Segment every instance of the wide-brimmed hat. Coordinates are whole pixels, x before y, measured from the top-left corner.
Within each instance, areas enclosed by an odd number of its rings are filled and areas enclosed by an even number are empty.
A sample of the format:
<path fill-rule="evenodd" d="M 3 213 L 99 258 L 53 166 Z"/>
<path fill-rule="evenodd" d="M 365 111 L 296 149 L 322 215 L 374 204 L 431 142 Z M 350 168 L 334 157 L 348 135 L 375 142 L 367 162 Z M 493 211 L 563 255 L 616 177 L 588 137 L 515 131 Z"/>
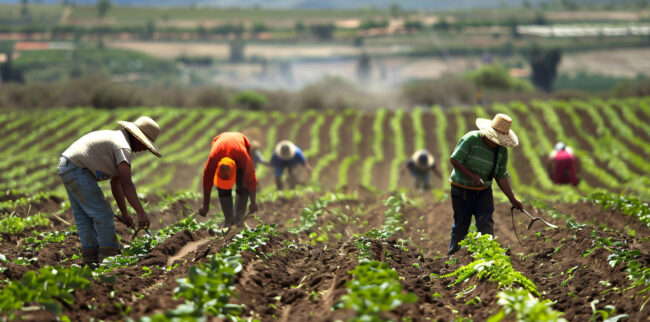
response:
<path fill-rule="evenodd" d="M 515 133 L 510 129 L 512 120 L 507 114 L 498 113 L 492 120 L 480 118 L 476 119 L 476 125 L 480 130 L 480 132 L 493 142 L 499 145 L 510 147 L 516 147 L 518 144 L 518 139 Z"/>
<path fill-rule="evenodd" d="M 276 146 L 274 150 L 280 159 L 287 160 L 291 160 L 294 158 L 296 151 L 296 146 L 291 142 L 287 140 L 281 140 Z"/>
<path fill-rule="evenodd" d="M 417 151 L 411 156 L 411 160 L 418 166 L 422 168 L 429 168 L 433 166 L 435 161 L 434 157 L 433 156 L 428 150 L 424 149 L 421 149 Z M 423 160 L 427 161 L 423 163 L 420 162 Z"/>
<path fill-rule="evenodd" d="M 147 147 L 152 153 L 158 157 L 161 157 L 161 154 L 158 148 L 154 143 L 160 132 L 160 129 L 158 125 L 154 120 L 147 116 L 141 116 L 134 122 L 122 121 L 118 121 L 118 124 L 122 126 L 137 139 Z"/>
<path fill-rule="evenodd" d="M 218 188 L 226 190 L 231 190 L 236 180 L 236 164 L 234 160 L 227 157 L 223 157 L 219 162 L 217 166 L 217 170 L 214 177 L 214 183 Z"/>

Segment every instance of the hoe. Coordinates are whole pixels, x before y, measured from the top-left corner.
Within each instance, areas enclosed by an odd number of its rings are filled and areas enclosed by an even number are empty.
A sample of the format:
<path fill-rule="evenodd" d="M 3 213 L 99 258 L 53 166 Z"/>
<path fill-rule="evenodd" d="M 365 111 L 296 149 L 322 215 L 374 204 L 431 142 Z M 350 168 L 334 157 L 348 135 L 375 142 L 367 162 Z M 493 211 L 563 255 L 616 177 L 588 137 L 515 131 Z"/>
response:
<path fill-rule="evenodd" d="M 547 226 L 553 228 L 558 228 L 558 226 L 552 224 L 539 217 L 534 217 L 529 214 L 526 210 L 522 209 L 520 209 L 523 213 L 531 219 L 527 229 L 529 230 L 535 222 L 539 220 Z M 525 248 L 525 247 L 521 241 L 517 233 L 514 220 L 514 212 L 515 208 L 514 205 L 511 209 L 511 215 L 513 227 L 513 229 L 518 240 L 521 245 Z"/>

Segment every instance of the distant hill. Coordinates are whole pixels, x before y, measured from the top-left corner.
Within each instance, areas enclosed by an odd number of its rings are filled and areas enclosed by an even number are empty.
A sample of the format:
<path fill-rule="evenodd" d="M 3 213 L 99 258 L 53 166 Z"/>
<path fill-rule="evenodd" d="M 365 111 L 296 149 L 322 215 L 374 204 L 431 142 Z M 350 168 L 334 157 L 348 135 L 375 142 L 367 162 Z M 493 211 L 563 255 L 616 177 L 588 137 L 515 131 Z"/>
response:
<path fill-rule="evenodd" d="M 490 0 L 356 0 L 352 1 L 348 0 L 154 0 L 111 0 L 115 4 L 121 6 L 194 6 L 244 8 L 256 7 L 263 8 L 322 9 L 339 9 L 380 8 L 384 9 L 389 7 L 393 4 L 398 4 L 400 8 L 409 10 L 424 9 L 442 10 L 457 9 L 480 8 L 521 7 L 523 0 L 502 0 L 498 1 Z M 634 2 L 638 0 L 574 0 L 579 3 L 609 3 Z M 97 0 L 71 0 L 71 2 L 81 5 L 94 5 Z M 31 0 L 30 3 L 59 4 L 61 0 Z M 544 3 L 552 3 L 556 0 L 528 0 L 534 6 Z M 0 0 L 0 3 L 19 3 L 19 0 Z"/>

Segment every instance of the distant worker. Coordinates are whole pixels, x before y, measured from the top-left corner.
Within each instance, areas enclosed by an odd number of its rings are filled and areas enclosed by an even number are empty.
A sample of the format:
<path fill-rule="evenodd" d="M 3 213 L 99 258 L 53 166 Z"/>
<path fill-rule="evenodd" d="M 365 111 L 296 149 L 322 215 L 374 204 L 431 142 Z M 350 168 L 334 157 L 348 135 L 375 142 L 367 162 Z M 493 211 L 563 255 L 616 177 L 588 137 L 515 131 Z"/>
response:
<path fill-rule="evenodd" d="M 507 114 L 497 114 L 492 120 L 479 118 L 475 121 L 479 131 L 470 131 L 461 138 L 451 156 L 450 161 L 453 166 L 453 170 L 450 177 L 452 205 L 454 213 L 454 222 L 451 232 L 451 238 L 448 255 L 451 255 L 459 249 L 459 242 L 464 239 L 468 232 L 472 215 L 475 216 L 477 230 L 483 234 L 494 234 L 494 223 L 492 218 L 494 207 L 492 188 L 492 180 L 496 179 L 498 185 L 515 208 L 522 209 L 522 203 L 515 196 L 512 190 L 507 170 L 508 154 L 506 147 L 516 147 L 518 143 L 518 138 L 510 128 L 512 120 Z"/>
<path fill-rule="evenodd" d="M 427 190 L 431 189 L 431 179 L 430 172 L 435 173 L 438 178 L 442 177 L 440 173 L 435 166 L 435 160 L 432 154 L 427 149 L 420 149 L 411 156 L 408 161 L 403 164 L 399 174 L 403 174 L 408 169 L 415 180 L 415 189 L 420 190 Z"/>
<path fill-rule="evenodd" d="M 203 203 L 198 212 L 200 216 L 206 216 L 210 206 L 210 200 L 213 183 L 217 188 L 220 203 L 225 219 L 222 227 L 228 227 L 239 224 L 246 218 L 246 213 L 249 197 L 251 203 L 248 209 L 250 214 L 256 212 L 258 208 L 256 201 L 257 180 L 253 163 L 250 155 L 251 147 L 249 140 L 242 133 L 234 132 L 225 132 L 216 136 L 213 140 L 209 157 L 206 163 L 203 174 L 203 190 L 204 194 Z M 236 184 L 236 198 L 233 211 L 232 187 Z"/>
<path fill-rule="evenodd" d="M 148 228 L 149 220 L 138 198 L 131 173 L 132 152 L 150 151 L 158 157 L 162 156 L 154 142 L 160 131 L 158 124 L 152 119 L 143 115 L 134 122 L 118 121 L 123 130 L 106 130 L 91 132 L 81 137 L 62 153 L 57 170 L 62 180 L 68 195 L 82 247 L 81 251 L 83 263 L 93 267 L 102 262 L 104 258 L 119 254 L 120 246 L 116 235 L 113 211 L 97 182 L 110 179 L 112 193 L 122 216 L 114 216 L 120 221 L 130 227 L 135 228 L 126 208 L 125 197 L 136 212 L 138 220 L 138 227 Z"/>
<path fill-rule="evenodd" d="M 579 180 L 577 177 L 576 173 L 579 167 L 579 160 L 575 155 L 573 150 L 562 142 L 558 142 L 555 146 L 553 151 L 549 155 L 547 162 L 547 168 L 551 178 L 555 184 L 570 184 L 577 186 Z"/>
<path fill-rule="evenodd" d="M 263 165 L 270 166 L 270 163 L 264 157 L 261 152 L 261 145 L 259 141 L 253 139 L 253 140 L 249 141 L 251 142 L 251 157 L 254 165 L 256 168 L 258 163 Z"/>
<path fill-rule="evenodd" d="M 261 150 L 262 146 L 259 140 L 261 140 L 263 135 L 261 130 L 257 127 L 253 127 L 243 130 L 242 132 L 247 138 L 251 144 L 251 157 L 253 161 L 255 167 L 257 167 L 257 163 L 262 164 L 269 166 L 270 164 L 262 154 Z"/>
<path fill-rule="evenodd" d="M 287 140 L 280 141 L 275 147 L 271 158 L 270 165 L 274 168 L 275 182 L 278 190 L 282 190 L 283 188 L 282 176 L 285 168 L 287 170 L 289 179 L 288 182 L 291 189 L 294 189 L 297 182 L 294 170 L 296 166 L 303 165 L 310 174 L 312 170 L 312 167 L 306 159 L 301 149 L 291 142 Z"/>

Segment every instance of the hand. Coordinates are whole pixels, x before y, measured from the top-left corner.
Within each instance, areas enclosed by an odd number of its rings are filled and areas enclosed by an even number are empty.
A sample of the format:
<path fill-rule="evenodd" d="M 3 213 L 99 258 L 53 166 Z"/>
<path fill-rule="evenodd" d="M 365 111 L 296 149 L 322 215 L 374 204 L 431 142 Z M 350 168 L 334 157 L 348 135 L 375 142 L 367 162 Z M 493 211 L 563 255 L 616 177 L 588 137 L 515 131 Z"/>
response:
<path fill-rule="evenodd" d="M 201 206 L 199 210 L 198 209 L 198 214 L 203 217 L 205 217 L 207 215 L 208 209 L 207 207 Z"/>
<path fill-rule="evenodd" d="M 480 177 L 475 175 L 472 179 L 472 181 L 473 185 L 478 187 L 479 186 L 483 186 L 485 185 L 483 181 Z"/>
<path fill-rule="evenodd" d="M 141 213 L 137 215 L 138 219 L 138 228 L 149 228 L 150 223 L 149 220 L 148 216 L 144 213 Z"/>
<path fill-rule="evenodd" d="M 511 202 L 512 206 L 517 209 L 523 209 L 523 205 L 522 202 L 515 197 Z"/>
<path fill-rule="evenodd" d="M 119 216 L 115 215 L 115 218 L 120 222 L 130 228 L 134 228 L 134 224 L 132 219 L 127 215 L 123 215 Z"/>
<path fill-rule="evenodd" d="M 249 214 L 255 213 L 258 209 L 258 205 L 254 202 L 249 205 Z"/>

